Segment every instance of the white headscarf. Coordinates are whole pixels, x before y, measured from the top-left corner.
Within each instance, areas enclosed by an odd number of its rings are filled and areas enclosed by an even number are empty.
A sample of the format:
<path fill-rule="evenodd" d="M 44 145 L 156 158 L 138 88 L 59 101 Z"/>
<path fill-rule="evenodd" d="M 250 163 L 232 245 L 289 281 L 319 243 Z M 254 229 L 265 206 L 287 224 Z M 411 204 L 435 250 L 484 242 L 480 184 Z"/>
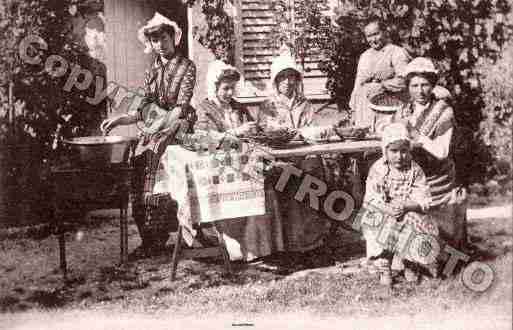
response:
<path fill-rule="evenodd" d="M 298 87 L 296 92 L 302 95 L 303 93 L 303 74 L 301 70 L 297 64 L 290 50 L 286 45 L 280 49 L 281 54 L 272 61 L 271 68 L 271 77 L 270 83 L 268 87 L 271 93 L 270 94 L 278 95 L 278 87 L 276 83 L 276 78 L 278 74 L 287 69 L 291 69 L 297 72 L 301 80 L 298 83 Z"/>
<path fill-rule="evenodd" d="M 435 66 L 435 64 L 429 58 L 421 57 L 417 57 L 410 62 L 403 70 L 402 75 L 404 77 L 411 73 L 429 73 L 434 74 L 438 77 L 440 72 Z M 452 96 L 449 90 L 444 87 L 440 85 L 434 85 L 432 92 L 436 99 L 451 99 Z"/>
<path fill-rule="evenodd" d="M 156 12 L 154 16 L 144 26 L 138 30 L 138 37 L 139 41 L 145 45 L 144 53 L 148 54 L 152 52 L 152 47 L 150 41 L 146 37 L 144 33 L 146 30 L 160 25 L 164 24 L 172 26 L 174 30 L 175 46 L 179 45 L 181 40 L 182 32 L 177 23 L 171 20 L 157 12 Z"/>
<path fill-rule="evenodd" d="M 235 67 L 228 64 L 220 60 L 214 60 L 209 66 L 207 76 L 207 98 L 210 100 L 215 101 L 217 97 L 217 93 L 216 86 L 223 71 L 228 70 L 232 70 L 236 71 L 240 73 Z"/>
<path fill-rule="evenodd" d="M 382 146 L 383 154 L 386 158 L 386 148 L 392 143 L 399 141 L 406 141 L 411 142 L 410 135 L 407 127 L 402 123 L 392 123 L 385 126 L 382 133 Z"/>
<path fill-rule="evenodd" d="M 412 73 L 431 73 L 437 75 L 438 75 L 439 71 L 436 68 L 434 64 L 430 59 L 423 57 L 417 57 L 407 64 L 402 73 L 402 76 L 405 77 L 409 74 Z"/>

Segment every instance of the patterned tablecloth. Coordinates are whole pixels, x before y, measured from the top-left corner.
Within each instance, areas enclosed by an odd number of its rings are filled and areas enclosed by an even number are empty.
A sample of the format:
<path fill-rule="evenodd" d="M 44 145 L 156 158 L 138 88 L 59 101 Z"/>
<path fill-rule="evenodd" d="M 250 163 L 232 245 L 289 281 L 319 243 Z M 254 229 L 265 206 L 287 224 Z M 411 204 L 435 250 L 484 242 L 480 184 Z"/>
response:
<path fill-rule="evenodd" d="M 257 153 L 242 152 L 234 149 L 229 151 L 219 150 L 212 152 L 195 152 L 176 145 L 168 147 L 162 157 L 153 193 L 170 193 L 178 202 L 178 217 L 181 224 L 189 228 L 198 223 L 207 223 L 219 220 L 265 214 L 265 197 L 261 161 Z"/>

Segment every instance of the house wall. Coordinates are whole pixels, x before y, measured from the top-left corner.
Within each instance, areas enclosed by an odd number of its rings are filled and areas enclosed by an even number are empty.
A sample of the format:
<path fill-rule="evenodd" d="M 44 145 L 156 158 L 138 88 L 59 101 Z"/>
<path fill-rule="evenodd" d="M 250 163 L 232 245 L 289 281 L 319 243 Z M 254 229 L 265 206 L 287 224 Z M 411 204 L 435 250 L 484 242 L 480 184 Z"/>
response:
<path fill-rule="evenodd" d="M 191 33 L 189 33 L 189 58 L 196 64 L 197 72 L 197 77 L 193 100 L 193 106 L 202 101 L 207 95 L 207 76 L 209 63 L 215 60 L 214 54 L 208 49 L 199 43 L 199 41 L 194 38 L 194 31 L 206 29 L 205 17 L 200 6 L 199 1 L 196 1 L 195 5 L 188 10 L 189 21 Z"/>
<path fill-rule="evenodd" d="M 95 74 L 106 75 L 107 81 L 115 83 L 125 89 L 135 91 L 143 84 L 144 72 L 151 62 L 151 56 L 143 53 L 144 47 L 137 38 L 137 31 L 157 10 L 172 19 L 174 1 L 160 0 L 95 0 L 88 2 L 86 7 L 79 8 L 72 22 L 77 40 L 86 46 L 91 57 L 97 64 L 94 68 Z M 185 29 L 182 41 L 190 58 L 197 66 L 197 81 L 192 102 L 193 107 L 206 97 L 208 64 L 215 59 L 214 55 L 194 38 L 194 31 L 206 29 L 206 23 L 199 1 L 192 7 L 187 9 L 186 13 L 188 25 Z M 124 100 L 126 92 L 117 92 L 109 117 L 126 112 L 130 101 Z M 117 127 L 111 134 L 132 135 L 137 134 L 137 127 Z M 242 102 L 247 103 L 252 110 L 256 111 L 258 102 L 265 98 L 242 98 Z M 316 107 L 321 106 L 328 100 L 326 95 L 312 100 Z M 184 20 L 184 16 L 177 19 Z"/>

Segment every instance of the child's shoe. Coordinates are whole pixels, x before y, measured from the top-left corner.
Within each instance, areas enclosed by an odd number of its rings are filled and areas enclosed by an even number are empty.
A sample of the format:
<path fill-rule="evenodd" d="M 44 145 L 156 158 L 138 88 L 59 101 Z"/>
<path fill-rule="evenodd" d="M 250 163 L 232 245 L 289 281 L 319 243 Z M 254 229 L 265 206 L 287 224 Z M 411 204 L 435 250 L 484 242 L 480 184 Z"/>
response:
<path fill-rule="evenodd" d="M 405 268 L 404 273 L 405 278 L 407 282 L 413 283 L 417 283 L 419 279 L 419 275 L 413 270 L 409 268 Z"/>
<path fill-rule="evenodd" d="M 392 284 L 392 275 L 390 261 L 386 259 L 382 258 L 383 259 L 378 259 L 374 261 L 374 265 L 378 268 L 380 276 L 380 284 L 384 286 L 390 287 Z"/>
<path fill-rule="evenodd" d="M 384 286 L 391 287 L 392 285 L 392 274 L 390 269 L 389 269 L 381 272 L 380 277 L 380 284 Z"/>
<path fill-rule="evenodd" d="M 439 277 L 438 274 L 438 269 L 437 265 L 432 265 L 428 267 L 428 270 L 430 274 L 433 277 L 431 278 L 437 279 Z"/>

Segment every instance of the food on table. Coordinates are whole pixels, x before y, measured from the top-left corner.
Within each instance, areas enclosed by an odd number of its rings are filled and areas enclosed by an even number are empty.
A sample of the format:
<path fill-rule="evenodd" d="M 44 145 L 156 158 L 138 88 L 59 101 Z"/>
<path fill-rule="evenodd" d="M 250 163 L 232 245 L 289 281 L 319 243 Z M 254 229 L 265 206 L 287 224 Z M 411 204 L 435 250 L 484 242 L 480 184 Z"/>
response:
<path fill-rule="evenodd" d="M 262 144 L 274 147 L 275 146 L 279 147 L 288 143 L 297 135 L 297 130 L 285 127 L 280 128 L 276 128 L 271 130 L 261 131 L 257 132 L 259 133 L 253 135 L 247 136 L 248 139 L 260 144 Z"/>
<path fill-rule="evenodd" d="M 370 128 L 368 126 L 366 127 L 352 126 L 349 126 L 345 127 L 334 127 L 334 130 L 337 135 L 343 140 L 348 139 L 362 139 L 366 137 L 366 136 L 369 132 Z"/>

